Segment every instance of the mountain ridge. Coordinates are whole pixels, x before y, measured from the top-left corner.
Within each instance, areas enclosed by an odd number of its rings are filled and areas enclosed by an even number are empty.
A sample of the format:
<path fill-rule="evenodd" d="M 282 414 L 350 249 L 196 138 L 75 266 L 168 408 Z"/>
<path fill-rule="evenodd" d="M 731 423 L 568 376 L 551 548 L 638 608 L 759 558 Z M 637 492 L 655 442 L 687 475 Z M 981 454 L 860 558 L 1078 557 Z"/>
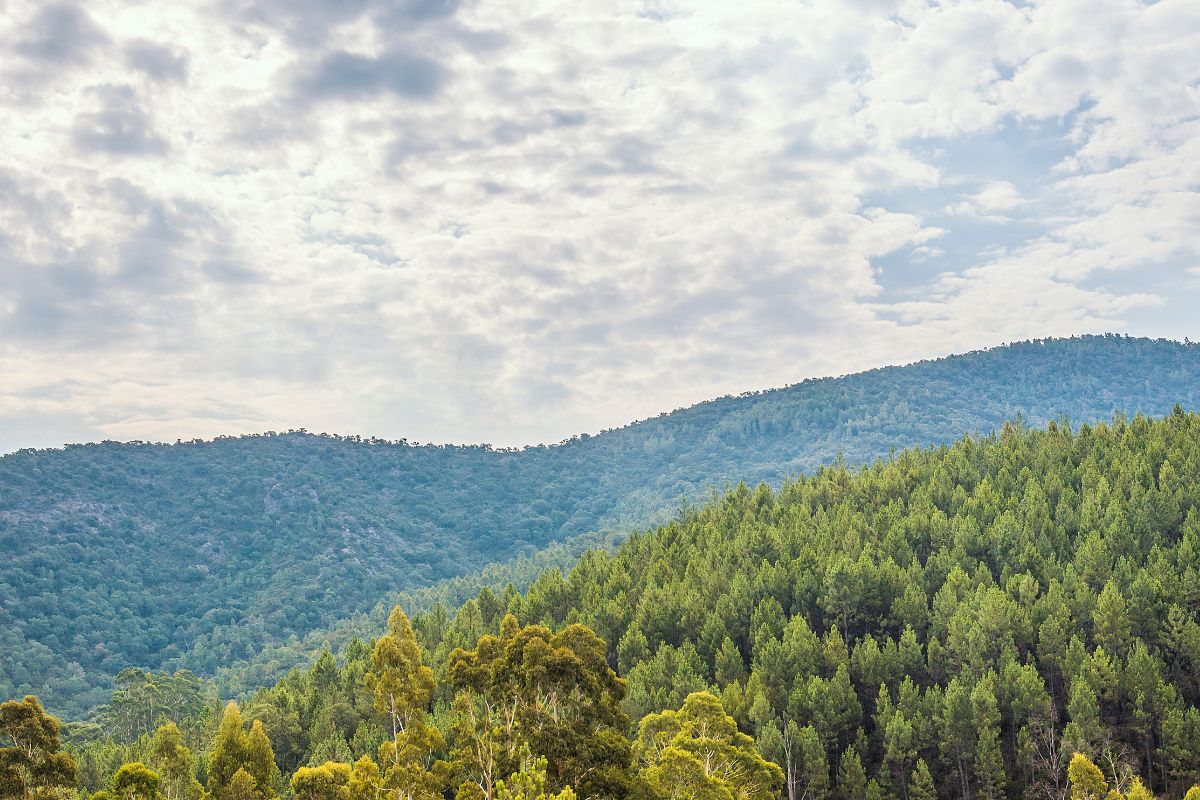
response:
<path fill-rule="evenodd" d="M 787 476 L 814 469 L 840 455 L 857 464 L 908 446 L 941 444 L 1020 416 L 1037 425 L 1064 416 L 1077 423 L 1109 418 L 1115 413 L 1162 415 L 1178 404 L 1200 407 L 1200 348 L 1188 343 L 1109 336 L 1035 341 L 721 398 L 557 445 L 514 449 L 393 443 L 301 433 L 235 437 L 175 445 L 99 443 L 44 450 L 24 450 L 0 458 L 0 547 L 16 556 L 0 569 L 0 645 L 9 656 L 0 665 L 0 689 L 13 696 L 32 689 L 53 707 L 75 713 L 106 699 L 109 677 L 124 667 L 185 662 L 203 674 L 375 606 L 382 597 L 474 571 L 584 534 L 626 531 L 665 522 L 682 503 L 741 481 L 777 485 Z"/>

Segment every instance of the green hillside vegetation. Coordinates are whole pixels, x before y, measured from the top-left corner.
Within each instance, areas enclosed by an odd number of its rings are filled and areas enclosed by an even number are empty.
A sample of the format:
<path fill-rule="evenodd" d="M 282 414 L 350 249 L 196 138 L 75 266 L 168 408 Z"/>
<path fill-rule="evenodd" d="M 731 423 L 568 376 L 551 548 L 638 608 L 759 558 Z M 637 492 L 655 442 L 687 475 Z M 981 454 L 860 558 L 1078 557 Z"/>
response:
<path fill-rule="evenodd" d="M 587 553 L 569 573 L 547 572 L 525 592 L 485 590 L 452 614 L 439 604 L 410 620 L 395 610 L 386 635 L 373 643 L 357 641 L 243 700 L 236 726 L 189 675 L 125 674 L 122 690 L 89 723 L 70 726 L 81 791 L 112 791 L 122 765 L 155 763 L 155 726 L 174 720 L 196 756 L 191 773 L 218 800 L 260 796 L 360 799 L 395 790 L 397 797 L 537 797 L 758 798 L 781 792 L 791 800 L 1018 800 L 1141 800 L 1200 796 L 1200 666 L 1200 416 L 1177 410 L 1159 421 L 1138 417 L 1078 428 L 1005 426 L 1000 433 L 933 449 L 905 451 L 859 470 L 836 464 L 773 489 L 742 487 L 655 530 L 632 536 L 614 551 Z M 239 761 L 215 770 L 222 734 L 233 729 L 269 741 L 274 766 L 249 768 L 238 795 L 226 779 Z M 721 752 L 728 771 L 708 770 L 700 752 Z"/>
<path fill-rule="evenodd" d="M 244 659 L 252 663 L 237 679 L 277 676 L 270 662 L 254 661 L 264 649 L 301 647 L 298 638 L 393 599 L 398 591 L 422 587 L 589 533 L 607 534 L 665 521 L 683 505 L 744 480 L 779 485 L 786 476 L 830 463 L 840 451 L 851 464 L 869 462 L 895 448 L 950 441 L 965 431 L 989 431 L 1018 414 L 1036 425 L 1064 416 L 1083 421 L 1110 418 L 1114 411 L 1163 415 L 1177 402 L 1200 407 L 1200 347 L 1110 336 L 1030 343 L 740 397 L 727 397 L 599 435 L 516 451 L 387 442 L 293 433 L 165 445 L 101 443 L 48 451 L 21 451 L 0 460 L 0 697 L 36 693 L 53 711 L 78 716 L 109 696 L 112 675 L 128 667 L 188 669 L 205 676 Z"/>

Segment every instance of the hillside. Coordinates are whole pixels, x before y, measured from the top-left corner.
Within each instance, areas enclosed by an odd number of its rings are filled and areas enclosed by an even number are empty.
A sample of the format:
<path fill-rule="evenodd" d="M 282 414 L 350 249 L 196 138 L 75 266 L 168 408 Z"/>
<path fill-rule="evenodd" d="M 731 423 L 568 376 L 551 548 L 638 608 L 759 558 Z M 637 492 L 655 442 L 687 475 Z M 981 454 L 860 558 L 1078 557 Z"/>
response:
<path fill-rule="evenodd" d="M 561 445 L 500 452 L 481 447 L 422 446 L 293 433 L 171 445 L 106 443 L 10 454 L 0 463 L 0 603 L 0 696 L 36 693 L 57 713 L 77 714 L 107 697 L 112 675 L 127 665 L 183 664 L 204 673 L 370 607 L 399 590 L 421 586 L 591 531 L 617 531 L 664 521 L 682 504 L 740 480 L 778 484 L 789 474 L 812 470 L 843 452 L 849 463 L 867 462 L 894 449 L 953 440 L 965 431 L 987 431 L 1018 415 L 1036 425 L 1064 416 L 1076 421 L 1107 419 L 1115 412 L 1163 415 L 1175 404 L 1200 407 L 1200 347 L 1111 336 L 1029 343 L 715 401 Z"/>
<path fill-rule="evenodd" d="M 432 668 L 413 713 L 440 732 L 406 762 L 404 776 L 440 759 L 448 766 L 433 788 L 481 798 L 472 788 L 519 769 L 518 742 L 549 758 L 546 794 L 568 787 L 580 762 L 610 769 L 604 790 L 581 796 L 665 800 L 702 797 L 809 800 L 1008 800 L 1067 797 L 1178 800 L 1200 779 L 1200 417 L 1177 410 L 1159 421 L 1140 417 L 1092 426 L 1005 427 L 997 434 L 898 454 L 856 471 L 839 465 L 785 483 L 780 490 L 740 487 L 614 549 L 586 554 L 570 572 L 548 571 L 524 593 L 484 591 L 453 613 L 440 605 L 409 619 L 394 611 L 381 645 L 354 641 L 335 658 L 327 653 L 241 704 L 277 768 L 279 793 L 307 799 L 305 780 L 349 774 L 377 777 L 392 755 L 386 703 L 365 690 L 390 663 L 414 673 L 418 657 Z M 82 790 L 99 789 L 123 761 L 155 760 L 147 734 L 165 719 L 175 719 L 206 763 L 216 727 L 216 698 L 193 697 L 209 711 L 172 713 L 157 694 L 126 692 L 75 735 Z M 725 735 L 782 766 L 771 787 L 738 791 L 738 782 L 676 756 L 668 775 L 666 747 L 701 747 L 711 756 Z M 692 714 L 708 719 L 708 731 L 679 739 L 672 722 Z M 594 724 L 595 691 L 621 707 Z M 1087 777 L 1094 793 L 1068 792 L 1068 761 L 1073 784 Z M 137 697 L 159 703 L 154 714 Z"/>

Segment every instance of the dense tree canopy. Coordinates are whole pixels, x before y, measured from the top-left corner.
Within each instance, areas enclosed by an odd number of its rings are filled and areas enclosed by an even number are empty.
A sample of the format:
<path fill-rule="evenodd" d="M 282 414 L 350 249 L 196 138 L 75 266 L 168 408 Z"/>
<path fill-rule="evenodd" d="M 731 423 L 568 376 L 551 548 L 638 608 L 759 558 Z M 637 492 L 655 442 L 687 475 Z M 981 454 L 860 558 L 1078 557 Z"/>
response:
<path fill-rule="evenodd" d="M 484 590 L 452 613 L 440 604 L 410 618 L 397 609 L 376 642 L 355 641 L 215 715 L 212 698 L 154 734 L 116 741 L 125 726 L 83 725 L 73 743 L 83 791 L 110 790 L 124 765 L 154 771 L 165 796 L 171 748 L 200 742 L 192 773 L 216 800 L 254 800 L 292 794 L 324 800 L 570 798 L 762 798 L 781 794 L 792 800 L 1146 800 L 1200 795 L 1200 791 L 1200 594 L 1200 416 L 1176 410 L 1163 419 L 1121 418 L 1097 426 L 1004 427 L 999 433 L 932 449 L 905 451 L 856 471 L 839 463 L 773 489 L 744 485 L 658 529 L 632 536 L 614 552 L 590 552 L 567 574 L 548 571 L 523 592 Z M 178 704 L 157 704 L 160 721 Z"/>
<path fill-rule="evenodd" d="M 716 400 L 613 431 L 517 452 L 482 447 L 427 446 L 295 433 L 165 445 L 107 443 L 7 455 L 0 463 L 0 651 L 0 697 L 38 692 L 50 708 L 77 716 L 108 698 L 111 676 L 131 666 L 174 673 L 183 668 L 205 676 L 248 659 L 226 687 L 263 686 L 310 657 L 311 648 L 292 639 L 394 597 L 397 590 L 418 587 L 592 532 L 614 532 L 667 519 L 686 497 L 693 502 L 740 480 L 778 485 L 789 474 L 827 464 L 841 451 L 849 463 L 864 463 L 903 446 L 948 442 L 964 432 L 992 429 L 1018 414 L 1039 425 L 1064 415 L 1079 422 L 1110 418 L 1114 411 L 1166 414 L 1175 402 L 1200 408 L 1200 348 L 1170 342 L 1092 337 L 1025 344 L 838 379 L 808 381 L 782 390 Z M 849 582 L 832 581 L 823 614 L 840 609 L 842 635 L 857 639 L 864 625 L 851 587 L 863 564 L 855 552 L 825 566 Z M 658 660 L 649 670 L 687 668 L 691 650 L 665 651 L 656 640 L 671 614 L 663 610 L 642 629 Z M 1115 657 L 1131 636 L 1115 614 L 1116 628 L 1104 632 L 1105 652 Z M 520 586 L 536 575 L 528 563 L 508 573 Z M 723 637 L 695 642 L 704 659 L 723 644 Z M 390 603 L 357 631 L 375 631 L 384 620 Z M 1103 562 L 1101 548 L 1091 544 L 1088 559 Z M 631 702 L 638 702 L 643 686 L 630 685 Z M 745 656 L 750 644 L 729 638 Z M 457 583 L 449 600 L 466 599 Z"/>

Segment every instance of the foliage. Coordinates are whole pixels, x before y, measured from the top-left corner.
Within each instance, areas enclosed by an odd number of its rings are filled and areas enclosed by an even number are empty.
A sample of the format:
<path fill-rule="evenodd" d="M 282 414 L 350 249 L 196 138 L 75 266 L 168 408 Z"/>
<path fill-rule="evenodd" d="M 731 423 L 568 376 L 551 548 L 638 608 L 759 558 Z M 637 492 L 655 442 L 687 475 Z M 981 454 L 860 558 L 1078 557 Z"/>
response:
<path fill-rule="evenodd" d="M 4 800 L 41 800 L 54 797 L 59 790 L 75 784 L 75 765 L 70 756 L 61 751 L 58 721 L 46 713 L 35 697 L 27 696 L 21 701 L 6 701 L 0 705 L 0 748 L 0 797 Z"/>
<path fill-rule="evenodd" d="M 213 745 L 208 763 L 208 790 L 216 800 L 269 800 L 274 794 L 271 778 L 275 763 L 274 755 L 261 721 L 254 719 L 247 733 L 239 707 L 234 701 L 227 705 Z"/>
<path fill-rule="evenodd" d="M 515 451 L 389 442 L 295 432 L 166 445 L 105 443 L 45 451 L 23 451 L 0 458 L 0 647 L 0 697 L 38 692 L 51 709 L 77 716 L 108 699 L 112 676 L 133 665 L 157 672 L 187 669 L 206 677 L 225 667 L 224 686 L 238 690 L 266 685 L 315 656 L 320 646 L 294 639 L 393 599 L 395 590 L 422 587 L 592 532 L 608 533 L 664 521 L 680 507 L 741 480 L 779 485 L 785 477 L 829 463 L 841 452 L 848 463 L 864 463 L 897 448 L 948 441 L 966 431 L 992 430 L 1017 414 L 1037 425 L 1065 415 L 1080 422 L 1109 418 L 1115 411 L 1166 414 L 1175 402 L 1200 407 L 1200 348 L 1162 341 L 1089 337 L 1042 341 L 842 378 L 807 381 L 785 389 L 720 399 L 601 434 Z M 122 735 L 129 741 L 175 715 L 157 709 Z M 536 576 L 537 559 L 513 566 L 506 577 L 522 587 Z M 1128 634 L 1119 627 L 1103 634 L 1109 655 L 1122 657 Z M 356 632 L 365 636 L 385 618 L 390 602 L 368 621 L 360 617 Z M 461 601 L 462 583 L 444 589 L 449 608 Z M 856 556 L 834 567 L 853 577 Z"/>
<path fill-rule="evenodd" d="M 784 777 L 781 768 L 759 756 L 751 737 L 739 731 L 736 722 L 726 713 L 718 698 L 707 692 L 697 692 L 688 696 L 679 712 L 669 710 L 647 716 L 641 721 L 635 751 L 648 785 L 664 800 L 682 800 L 686 798 L 709 798 L 713 800 L 766 800 L 776 796 Z"/>
<path fill-rule="evenodd" d="M 218 723 L 205 711 L 128 743 L 91 723 L 76 749 L 91 789 L 96 764 L 149 762 L 166 777 L 169 757 L 193 731 L 210 731 L 191 771 L 216 800 L 264 800 L 282 792 L 360 800 L 497 799 L 501 793 L 581 798 L 759 798 L 785 791 L 790 800 L 1146 800 L 1154 795 L 1179 800 L 1200 776 L 1200 416 L 1177 409 L 1159 421 L 1139 416 L 1073 429 L 1056 421 L 1039 430 L 1019 424 L 936 448 L 904 451 L 854 471 L 841 462 L 773 488 L 743 486 L 652 531 L 632 535 L 613 552 L 588 552 L 568 574 L 549 570 L 524 591 L 484 589 L 452 613 L 440 603 L 410 617 L 394 609 L 385 633 L 375 642 L 356 640 L 227 708 Z M 29 701 L 4 704 L 34 720 Z"/>

